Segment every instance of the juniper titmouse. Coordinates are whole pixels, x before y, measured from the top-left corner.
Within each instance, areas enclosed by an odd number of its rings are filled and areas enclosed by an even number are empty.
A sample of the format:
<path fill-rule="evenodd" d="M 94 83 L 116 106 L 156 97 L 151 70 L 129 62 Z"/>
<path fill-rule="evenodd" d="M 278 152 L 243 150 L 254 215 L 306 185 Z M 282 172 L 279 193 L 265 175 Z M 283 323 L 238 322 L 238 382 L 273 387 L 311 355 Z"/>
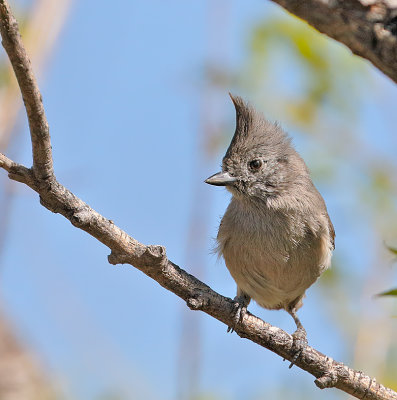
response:
<path fill-rule="evenodd" d="M 302 303 L 305 292 L 329 266 L 334 245 L 335 233 L 323 199 L 313 184 L 304 161 L 294 149 L 288 136 L 277 124 L 272 124 L 239 97 L 230 95 L 236 109 L 236 130 L 222 163 L 222 171 L 208 178 L 205 182 L 213 185 L 224 186 L 232 193 L 231 201 L 222 219 L 217 237 L 219 255 L 223 255 L 226 265 L 237 285 L 235 324 L 241 320 L 251 299 L 266 309 L 284 309 L 294 318 L 297 328 L 293 335 L 298 354 L 307 342 L 306 332 L 296 314 Z"/>

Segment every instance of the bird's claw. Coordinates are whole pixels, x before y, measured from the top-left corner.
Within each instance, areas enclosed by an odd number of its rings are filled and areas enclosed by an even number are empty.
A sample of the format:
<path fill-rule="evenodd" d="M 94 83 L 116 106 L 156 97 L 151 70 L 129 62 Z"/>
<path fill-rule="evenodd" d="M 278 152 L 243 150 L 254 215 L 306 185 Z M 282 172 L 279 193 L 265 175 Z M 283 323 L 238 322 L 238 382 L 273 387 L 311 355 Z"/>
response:
<path fill-rule="evenodd" d="M 235 303 L 234 304 L 233 318 L 233 322 L 232 326 L 228 326 L 227 331 L 228 333 L 232 333 L 234 332 L 236 327 L 243 319 L 247 312 L 247 308 L 249 301 L 246 296 L 242 295 L 243 296 L 236 296 L 234 299 Z"/>
<path fill-rule="evenodd" d="M 302 326 L 302 328 L 298 328 L 292 335 L 293 341 L 292 349 L 295 353 L 293 357 L 289 366 L 289 368 L 293 368 L 292 367 L 302 353 L 302 351 L 308 346 L 307 335 L 305 330 Z"/>

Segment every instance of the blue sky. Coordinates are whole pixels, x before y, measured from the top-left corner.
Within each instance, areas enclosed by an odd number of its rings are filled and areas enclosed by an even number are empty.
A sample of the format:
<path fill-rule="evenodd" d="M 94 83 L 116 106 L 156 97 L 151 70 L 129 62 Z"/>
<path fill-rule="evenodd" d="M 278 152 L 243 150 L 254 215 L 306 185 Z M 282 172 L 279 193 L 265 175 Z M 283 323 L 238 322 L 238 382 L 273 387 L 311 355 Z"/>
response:
<path fill-rule="evenodd" d="M 88 0 L 75 2 L 44 77 L 40 81 L 52 138 L 55 169 L 59 181 L 94 208 L 144 244 L 164 244 L 171 260 L 188 270 L 200 260 L 200 275 L 215 290 L 232 298 L 236 286 L 223 264 L 211 252 L 219 219 L 227 205 L 230 196 L 224 190 L 204 185 L 203 180 L 218 169 L 225 147 L 203 167 L 198 156 L 203 133 L 203 100 L 208 99 L 203 79 L 203 69 L 210 56 L 226 69 L 239 64 L 246 54 L 245 42 L 252 23 L 269 15 L 278 15 L 279 9 L 268 2 L 256 0 L 240 1 L 116 1 L 101 4 Z M 11 224 L 2 260 L 2 291 L 6 309 L 25 340 L 39 356 L 42 363 L 70 399 L 93 399 L 107 392 L 121 393 L 126 399 L 174 399 L 178 390 L 178 356 L 184 303 L 131 266 L 113 267 L 106 262 L 109 250 L 85 233 L 77 230 L 67 221 L 40 206 L 37 195 L 17 184 Z M 227 335 L 225 326 L 203 314 L 196 313 L 194 327 L 200 330 L 201 346 L 200 393 L 208 393 L 222 399 L 253 399 L 283 390 L 287 399 L 289 387 L 302 388 L 302 398 L 321 396 L 311 376 L 295 368 L 290 371 L 278 356 L 234 335 Z M 309 334 L 309 343 L 338 360 L 347 361 L 344 327 L 336 326 L 325 310 L 331 306 L 317 288 L 312 287 L 299 314 Z M 363 135 L 369 144 L 389 154 L 396 141 L 389 138 L 397 116 L 384 120 L 382 115 L 392 113 L 397 97 L 395 87 L 379 73 L 373 72 L 371 77 L 378 92 L 363 105 Z M 349 190 L 334 191 L 324 186 L 326 200 L 337 229 L 337 239 L 352 265 L 367 268 L 365 255 L 347 250 L 369 245 L 369 233 L 361 231 L 364 223 L 350 216 L 357 199 L 349 197 Z M 206 242 L 195 260 L 185 254 L 192 209 L 204 216 L 208 231 Z M 226 91 L 212 98 L 209 111 L 214 125 L 226 123 L 233 127 L 234 111 Z M 295 326 L 287 313 L 265 311 L 253 305 L 249 309 L 271 323 L 292 332 Z M 19 162 L 31 165 L 31 152 L 25 123 L 25 131 L 13 146 Z M 303 155 L 319 144 L 300 137 L 298 132 L 290 132 Z M 342 398 L 336 391 L 321 392 L 322 398 Z M 199 211 L 193 207 L 197 193 L 205 200 Z M 373 133 L 376 128 L 385 133 L 376 140 Z"/>

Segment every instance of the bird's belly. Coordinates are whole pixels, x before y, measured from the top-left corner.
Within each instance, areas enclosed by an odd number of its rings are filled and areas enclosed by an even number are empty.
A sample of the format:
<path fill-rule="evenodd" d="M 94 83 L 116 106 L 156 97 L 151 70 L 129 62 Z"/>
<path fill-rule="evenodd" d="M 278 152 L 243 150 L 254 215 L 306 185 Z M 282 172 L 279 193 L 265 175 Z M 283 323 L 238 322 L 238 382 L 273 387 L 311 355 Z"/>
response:
<path fill-rule="evenodd" d="M 325 239 L 320 239 L 316 242 L 311 241 L 310 246 L 306 245 L 304 241 L 300 243 L 284 247 L 276 247 L 271 241 L 258 243 L 253 237 L 249 242 L 237 238 L 230 237 L 221 250 L 226 264 L 226 265 L 240 290 L 246 293 L 261 306 L 268 309 L 276 309 L 285 308 L 291 303 L 303 296 L 306 289 L 315 282 L 323 270 L 328 267 L 331 253 Z"/>

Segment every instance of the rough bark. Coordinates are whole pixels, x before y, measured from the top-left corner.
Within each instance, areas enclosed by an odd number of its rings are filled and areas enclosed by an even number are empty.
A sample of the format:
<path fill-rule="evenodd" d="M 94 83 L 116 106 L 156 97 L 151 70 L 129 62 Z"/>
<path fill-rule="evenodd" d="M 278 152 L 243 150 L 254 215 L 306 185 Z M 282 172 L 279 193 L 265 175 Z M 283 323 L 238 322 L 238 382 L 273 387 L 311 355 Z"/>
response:
<path fill-rule="evenodd" d="M 344 44 L 355 54 L 369 60 L 381 71 L 397 83 L 397 0 L 271 0 L 283 7 L 291 13 L 306 21 L 319 31 Z"/>
<path fill-rule="evenodd" d="M 20 39 L 17 25 L 13 19 L 6 1 L 0 0 L 0 30 L 14 69 L 20 76 L 18 80 L 23 94 L 30 124 L 33 152 L 33 159 L 37 161 L 32 168 L 19 165 L 0 153 L 0 168 L 7 170 L 9 178 L 26 184 L 39 194 L 41 204 L 54 213 L 60 213 L 76 227 L 85 231 L 107 246 L 112 251 L 107 260 L 112 264 L 122 264 L 127 263 L 135 267 L 184 300 L 191 309 L 200 310 L 228 325 L 232 325 L 235 307 L 234 301 L 217 293 L 208 286 L 176 265 L 167 258 L 164 246 L 151 245 L 147 246 L 139 242 L 90 207 L 58 182 L 52 172 L 52 163 L 49 131 L 42 106 L 40 93 L 34 79 L 30 64 Z M 372 378 L 335 361 L 309 346 L 301 354 L 295 364 L 316 377 L 315 383 L 320 388 L 336 387 L 358 398 L 397 400 L 397 393 L 378 383 Z M 248 339 L 291 361 L 295 354 L 292 348 L 292 337 L 284 331 L 265 322 L 248 312 L 235 330 L 240 337 Z"/>

